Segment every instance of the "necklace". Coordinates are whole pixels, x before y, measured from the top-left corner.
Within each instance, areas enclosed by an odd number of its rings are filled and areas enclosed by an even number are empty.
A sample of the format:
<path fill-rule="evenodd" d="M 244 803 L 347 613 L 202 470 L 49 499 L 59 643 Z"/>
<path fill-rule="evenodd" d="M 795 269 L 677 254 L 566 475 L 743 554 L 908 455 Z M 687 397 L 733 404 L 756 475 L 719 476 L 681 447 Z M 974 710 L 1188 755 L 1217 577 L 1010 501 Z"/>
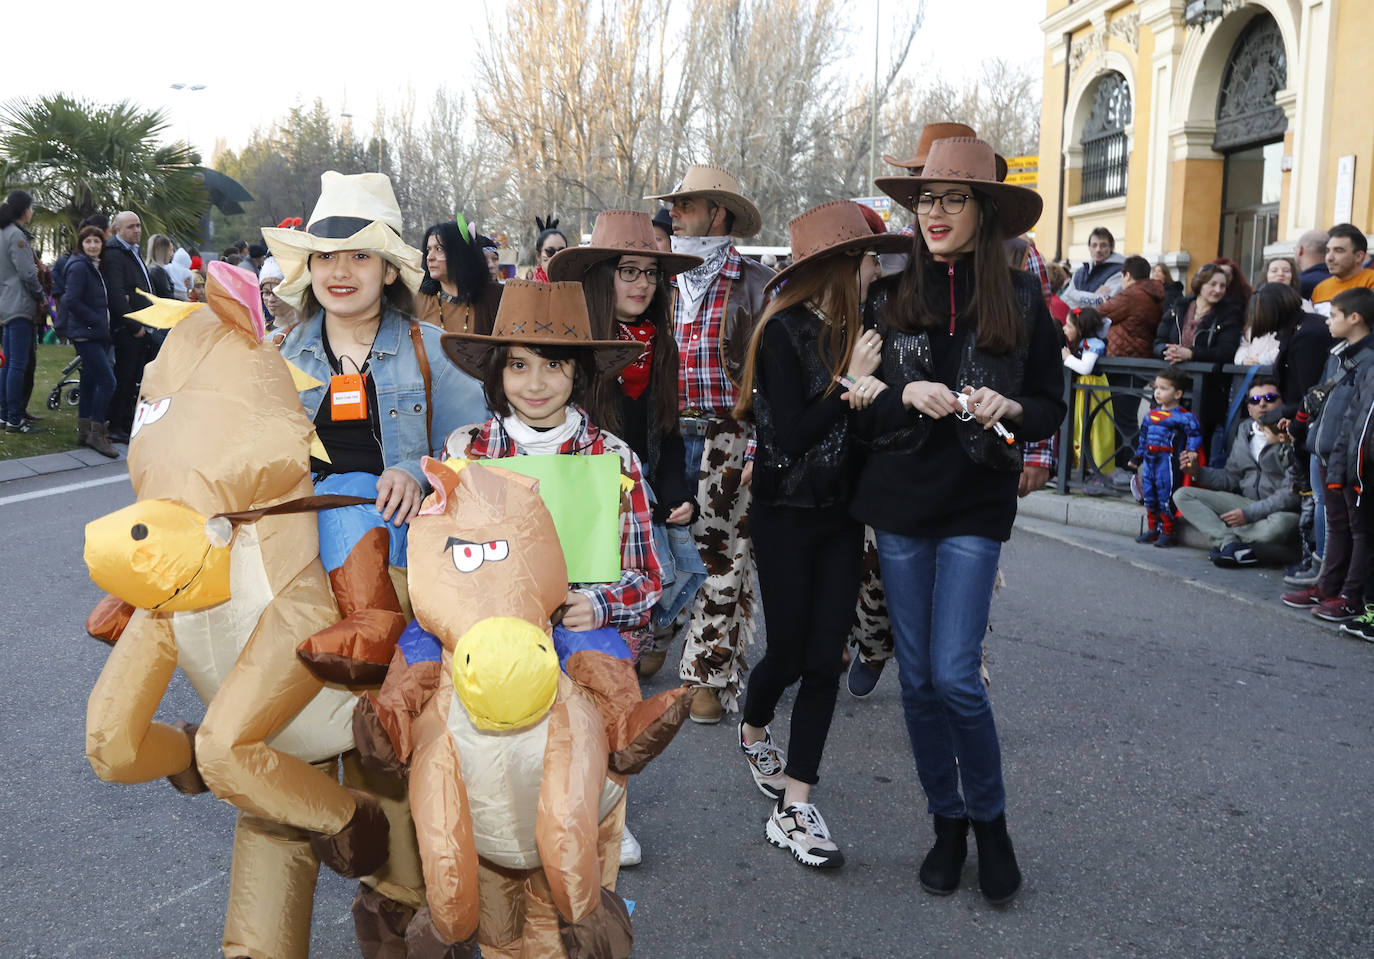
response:
<path fill-rule="evenodd" d="M 437 295 L 442 328 L 446 331 L 455 332 L 468 332 L 473 311 L 471 303 L 463 302 L 441 290 Z M 463 307 L 463 320 L 461 330 L 452 329 L 449 325 L 443 309 L 445 303 Z"/>

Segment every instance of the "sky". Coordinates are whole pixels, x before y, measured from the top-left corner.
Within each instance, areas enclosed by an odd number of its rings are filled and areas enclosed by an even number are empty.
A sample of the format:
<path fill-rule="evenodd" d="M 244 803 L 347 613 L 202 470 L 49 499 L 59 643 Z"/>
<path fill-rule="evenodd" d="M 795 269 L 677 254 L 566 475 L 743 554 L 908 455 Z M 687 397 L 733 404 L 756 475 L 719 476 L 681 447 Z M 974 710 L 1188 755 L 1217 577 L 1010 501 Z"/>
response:
<path fill-rule="evenodd" d="M 117 14 L 106 0 L 72 0 L 53 9 L 26 2 L 7 14 L 8 36 L 32 36 L 32 44 L 11 44 L 0 101 L 61 92 L 107 102 L 128 98 L 147 108 L 165 108 L 170 122 L 169 139 L 189 139 L 208 161 L 217 137 L 234 149 L 246 142 L 255 127 L 265 127 L 296 103 L 311 104 L 318 96 L 336 113 L 351 112 L 355 131 L 368 136 L 378 101 L 395 104 L 411 89 L 419 95 L 440 85 L 464 87 L 474 72 L 473 43 L 486 36 L 484 14 L 499 18 L 506 5 L 502 0 L 469 0 L 431 5 L 421 14 L 420 4 L 381 5 L 371 0 L 330 0 L 326 3 L 262 2 L 203 7 L 135 7 Z M 928 71 L 954 83 L 978 74 L 980 58 L 996 56 L 1039 64 L 1043 49 L 1044 0 L 928 0 L 925 22 L 903 71 L 915 78 Z M 884 22 L 907 5 L 901 0 L 847 0 L 854 22 L 852 71 L 872 75 L 874 22 Z M 76 56 L 72 36 L 50 43 L 61 31 L 49 14 L 60 8 L 62 23 L 78 24 L 99 38 L 100 54 Z M 969 34 L 978 30 L 978 53 L 970 57 Z M 176 83 L 205 86 L 203 90 L 172 89 Z"/>

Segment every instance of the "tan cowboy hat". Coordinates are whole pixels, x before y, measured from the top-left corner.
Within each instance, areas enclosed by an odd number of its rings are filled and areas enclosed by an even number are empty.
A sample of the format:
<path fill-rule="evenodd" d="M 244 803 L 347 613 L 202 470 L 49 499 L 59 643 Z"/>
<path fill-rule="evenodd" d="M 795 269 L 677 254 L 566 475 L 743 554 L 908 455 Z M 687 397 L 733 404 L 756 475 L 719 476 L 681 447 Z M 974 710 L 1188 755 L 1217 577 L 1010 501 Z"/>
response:
<path fill-rule="evenodd" d="M 938 140 L 931 146 L 926 164 L 921 175 L 877 178 L 874 183 L 878 188 L 906 208 L 914 212 L 918 196 L 929 182 L 946 182 L 965 185 L 994 200 L 998 210 L 998 221 L 1005 237 L 1016 236 L 1032 228 L 1041 216 L 1043 201 L 1039 194 L 1030 189 L 1001 182 L 997 179 L 996 156 L 990 144 L 975 138 L 957 137 Z"/>
<path fill-rule="evenodd" d="M 694 255 L 661 252 L 656 245 L 652 218 L 646 213 L 627 210 L 607 210 L 596 218 L 589 246 L 568 247 L 555 255 L 545 269 L 550 281 L 581 280 L 587 269 L 599 262 L 625 255 L 637 255 L 656 258 L 661 274 L 672 276 L 701 265 L 703 259 Z"/>
<path fill-rule="evenodd" d="M 882 160 L 890 165 L 906 169 L 913 174 L 918 174 L 925 165 L 931 145 L 937 140 L 954 137 L 977 137 L 974 129 L 962 123 L 948 122 L 927 123 L 922 129 L 914 157 L 908 160 L 901 160 L 890 154 L 883 154 Z"/>
<path fill-rule="evenodd" d="M 262 234 L 285 277 L 276 289 L 276 296 L 299 308 L 305 291 L 310 285 L 308 262 L 311 253 L 347 250 L 368 250 L 376 253 L 398 268 L 402 281 L 415 293 L 423 277 L 421 252 L 407 244 L 401 239 L 402 217 L 389 177 L 378 172 L 349 175 L 328 171 L 321 175 L 321 193 L 305 229 L 262 228 Z"/>
<path fill-rule="evenodd" d="M 853 252 L 903 253 L 911 250 L 911 238 L 897 234 L 875 233 L 858 203 L 847 200 L 836 200 L 814 207 L 790 221 L 788 227 L 794 262 L 770 278 L 765 286 L 765 293 L 810 264 L 827 257 Z"/>
<path fill-rule="evenodd" d="M 441 337 L 442 347 L 451 361 L 465 372 L 479 379 L 483 377 L 486 358 L 492 347 L 499 345 L 586 347 L 593 349 L 599 376 L 615 372 L 632 362 L 642 353 L 644 346 L 637 341 L 594 340 L 591 336 L 589 319 L 581 282 L 544 282 L 513 279 L 506 281 L 491 334 L 467 333 L 444 333 Z"/>
<path fill-rule="evenodd" d="M 678 185 L 670 191 L 658 195 L 644 196 L 645 200 L 657 200 L 671 204 L 675 198 L 700 197 L 718 203 L 734 214 L 735 218 L 732 234 L 738 237 L 752 237 L 760 231 L 762 226 L 761 216 L 756 206 L 742 195 L 739 181 L 724 168 L 713 165 L 692 165 Z"/>

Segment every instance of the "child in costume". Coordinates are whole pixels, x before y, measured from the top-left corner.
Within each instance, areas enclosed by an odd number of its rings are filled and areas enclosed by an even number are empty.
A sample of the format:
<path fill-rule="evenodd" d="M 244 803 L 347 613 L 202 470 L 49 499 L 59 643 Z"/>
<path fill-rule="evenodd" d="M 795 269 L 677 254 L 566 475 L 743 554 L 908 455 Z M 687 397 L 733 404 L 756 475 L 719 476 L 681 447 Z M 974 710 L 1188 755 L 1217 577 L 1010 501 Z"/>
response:
<path fill-rule="evenodd" d="M 1179 405 L 1190 384 L 1187 375 L 1173 366 L 1156 375 L 1153 387 L 1155 405 L 1142 420 L 1135 457 L 1130 462 L 1138 468 L 1141 489 L 1147 510 L 1147 529 L 1136 538 L 1139 543 L 1151 543 L 1160 548 L 1173 547 L 1176 542 L 1175 517 L 1171 499 L 1178 480 L 1178 453 L 1184 449 L 1195 451 L 1201 449 L 1202 437 L 1197 416 Z"/>
<path fill-rule="evenodd" d="M 1096 361 L 1106 350 L 1105 340 L 1110 322 L 1091 307 L 1071 308 L 1064 322 L 1065 345 L 1061 350 L 1064 366 L 1076 372 L 1079 386 L 1089 384 L 1094 388 L 1090 390 L 1078 389 L 1074 391 L 1073 429 L 1074 461 L 1076 465 L 1082 453 L 1084 419 L 1091 417 L 1091 468 L 1100 473 L 1114 472 L 1115 430 L 1109 407 L 1107 379 L 1102 373 L 1094 373 Z M 1091 410 L 1107 406 L 1092 416 Z"/>

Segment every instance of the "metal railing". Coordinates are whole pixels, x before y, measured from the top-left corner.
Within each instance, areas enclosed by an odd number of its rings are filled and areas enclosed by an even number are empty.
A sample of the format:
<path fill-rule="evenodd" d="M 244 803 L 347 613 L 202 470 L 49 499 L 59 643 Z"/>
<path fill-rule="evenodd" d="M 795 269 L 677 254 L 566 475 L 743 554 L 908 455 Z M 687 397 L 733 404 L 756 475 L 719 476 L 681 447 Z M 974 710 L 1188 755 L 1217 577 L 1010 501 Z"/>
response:
<path fill-rule="evenodd" d="M 1091 475 L 1100 471 L 1094 456 L 1092 436 L 1097 417 L 1105 415 L 1111 424 L 1114 443 L 1110 456 L 1113 465 L 1122 453 L 1133 454 L 1139 434 L 1142 401 L 1147 399 L 1146 390 L 1158 372 L 1171 365 L 1157 359 L 1101 357 L 1095 363 L 1091 381 L 1086 381 L 1066 367 L 1064 395 L 1068 411 L 1059 434 L 1056 492 L 1067 495 L 1073 486 L 1081 490 Z M 1201 408 L 1206 379 L 1218 375 L 1229 377 L 1228 396 L 1253 368 L 1234 364 L 1184 363 L 1175 365 L 1189 374 L 1191 383 L 1183 405 L 1197 413 Z M 1114 414 L 1115 399 L 1119 398 L 1135 400 L 1129 433 L 1123 431 Z M 1083 395 L 1083 414 L 1078 425 L 1079 463 L 1073 466 L 1075 431 L 1074 409 L 1078 395 Z M 1272 371 L 1267 367 L 1260 367 L 1257 375 L 1267 375 Z M 1096 381 L 1097 373 L 1106 377 L 1107 385 Z M 1203 436 L 1204 446 L 1212 437 Z"/>

